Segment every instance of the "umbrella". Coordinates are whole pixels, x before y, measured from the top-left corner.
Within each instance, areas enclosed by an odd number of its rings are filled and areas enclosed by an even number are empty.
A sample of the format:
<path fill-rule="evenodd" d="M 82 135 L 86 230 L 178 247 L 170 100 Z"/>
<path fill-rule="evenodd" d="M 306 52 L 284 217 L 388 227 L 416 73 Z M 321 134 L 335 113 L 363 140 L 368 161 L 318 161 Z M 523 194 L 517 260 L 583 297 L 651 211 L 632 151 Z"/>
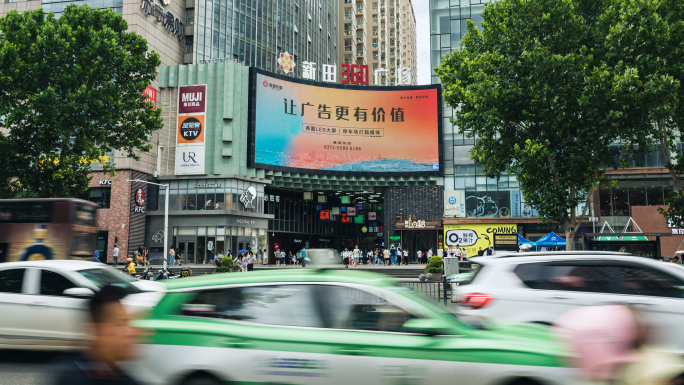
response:
<path fill-rule="evenodd" d="M 148 261 L 158 260 L 159 259 L 166 260 L 166 258 L 162 256 L 152 256 L 148 258 Z"/>
<path fill-rule="evenodd" d="M 528 243 L 529 244 L 524 244 L 520 245 L 520 249 L 529 249 L 533 246 L 532 245 Z"/>
<path fill-rule="evenodd" d="M 250 250 L 242 249 L 237 252 L 238 254 L 243 253 L 248 253 L 249 251 Z"/>

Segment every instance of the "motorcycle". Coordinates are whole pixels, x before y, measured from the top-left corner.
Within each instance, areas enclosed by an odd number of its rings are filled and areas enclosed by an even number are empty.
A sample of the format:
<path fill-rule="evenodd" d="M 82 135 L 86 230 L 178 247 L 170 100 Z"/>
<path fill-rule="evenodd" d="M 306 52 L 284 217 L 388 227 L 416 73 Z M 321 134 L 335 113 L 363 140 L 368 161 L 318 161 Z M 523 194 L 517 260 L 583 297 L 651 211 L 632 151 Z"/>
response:
<path fill-rule="evenodd" d="M 150 272 L 150 266 L 151 265 L 147 264 L 144 269 L 143 273 L 135 277 L 139 280 L 149 280 L 152 278 Z"/>
<path fill-rule="evenodd" d="M 165 268 L 161 268 L 158 272 L 154 279 L 154 280 L 167 279 L 175 279 L 180 277 L 172 271 Z"/>

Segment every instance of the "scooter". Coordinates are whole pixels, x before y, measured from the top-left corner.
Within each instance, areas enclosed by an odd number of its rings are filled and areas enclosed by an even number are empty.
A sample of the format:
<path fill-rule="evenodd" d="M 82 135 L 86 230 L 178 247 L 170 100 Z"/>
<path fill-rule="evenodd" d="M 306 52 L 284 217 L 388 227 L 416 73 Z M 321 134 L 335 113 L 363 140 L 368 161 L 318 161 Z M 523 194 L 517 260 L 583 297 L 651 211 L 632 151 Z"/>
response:
<path fill-rule="evenodd" d="M 180 277 L 173 272 L 165 268 L 161 268 L 158 272 L 154 279 L 156 280 L 165 279 L 175 279 Z"/>
<path fill-rule="evenodd" d="M 142 274 L 136 277 L 137 279 L 142 280 L 149 280 L 151 279 L 150 270 L 150 266 L 151 265 L 147 264 Z"/>

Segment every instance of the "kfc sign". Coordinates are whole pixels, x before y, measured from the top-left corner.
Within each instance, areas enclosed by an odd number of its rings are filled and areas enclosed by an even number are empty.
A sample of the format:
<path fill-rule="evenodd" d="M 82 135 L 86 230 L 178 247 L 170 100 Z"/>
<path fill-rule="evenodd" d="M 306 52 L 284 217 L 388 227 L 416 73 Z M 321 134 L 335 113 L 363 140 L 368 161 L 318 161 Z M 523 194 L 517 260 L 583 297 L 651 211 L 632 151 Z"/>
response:
<path fill-rule="evenodd" d="M 145 200 L 145 195 L 144 190 L 140 188 L 135 191 L 134 198 L 134 200 L 136 204 L 136 206 L 134 206 L 134 212 L 140 213 L 144 213 L 145 211 L 145 206 L 144 208 Z"/>
<path fill-rule="evenodd" d="M 206 93 L 207 85 L 199 85 L 197 86 L 187 86 L 179 87 L 179 105 L 178 113 L 182 114 L 189 113 L 206 113 L 206 101 L 207 97 Z"/>

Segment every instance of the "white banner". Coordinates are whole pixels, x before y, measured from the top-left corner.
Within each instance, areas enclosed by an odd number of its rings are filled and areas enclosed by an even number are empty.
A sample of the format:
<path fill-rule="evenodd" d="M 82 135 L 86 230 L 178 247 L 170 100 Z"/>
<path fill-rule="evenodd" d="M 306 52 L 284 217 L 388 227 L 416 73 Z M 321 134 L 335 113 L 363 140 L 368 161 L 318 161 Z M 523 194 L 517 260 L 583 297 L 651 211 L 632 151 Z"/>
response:
<path fill-rule="evenodd" d="M 205 158 L 205 147 L 203 143 L 201 144 L 192 144 L 180 145 L 176 147 L 175 175 L 191 175 L 204 174 Z"/>
<path fill-rule="evenodd" d="M 461 190 L 444 190 L 444 215 L 446 216 L 465 217 L 466 210 L 465 209 L 465 192 Z"/>

